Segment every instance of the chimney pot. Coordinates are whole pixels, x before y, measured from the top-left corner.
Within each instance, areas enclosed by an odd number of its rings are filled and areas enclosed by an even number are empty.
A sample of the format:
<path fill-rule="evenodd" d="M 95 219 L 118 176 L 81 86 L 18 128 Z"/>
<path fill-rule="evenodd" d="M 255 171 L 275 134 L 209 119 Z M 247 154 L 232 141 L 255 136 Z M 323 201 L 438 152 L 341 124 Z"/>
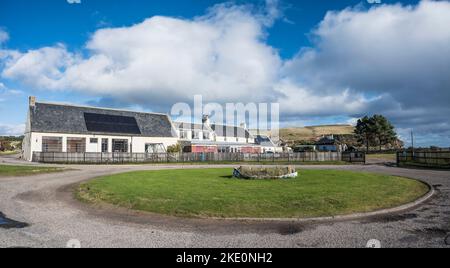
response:
<path fill-rule="evenodd" d="M 208 115 L 203 115 L 202 122 L 203 124 L 209 126 L 210 124 L 210 120 Z"/>
<path fill-rule="evenodd" d="M 29 99 L 29 106 L 31 107 L 35 107 L 36 103 L 36 97 L 34 96 L 30 96 Z"/>

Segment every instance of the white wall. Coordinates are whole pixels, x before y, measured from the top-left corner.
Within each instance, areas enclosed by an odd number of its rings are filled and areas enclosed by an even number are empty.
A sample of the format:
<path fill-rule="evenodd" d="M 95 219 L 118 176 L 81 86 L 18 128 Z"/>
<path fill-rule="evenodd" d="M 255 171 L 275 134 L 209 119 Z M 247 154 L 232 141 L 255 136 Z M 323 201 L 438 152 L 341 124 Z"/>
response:
<path fill-rule="evenodd" d="M 63 137 L 63 142 L 62 147 L 63 153 L 67 151 L 67 137 L 76 138 L 86 138 L 86 152 L 101 152 L 102 139 L 108 139 L 108 152 L 112 152 L 112 139 L 119 139 L 128 140 L 129 145 L 132 144 L 133 153 L 145 153 L 145 144 L 158 144 L 162 143 L 166 150 L 168 146 L 174 145 L 178 142 L 178 138 L 174 137 L 166 138 L 140 137 L 118 136 L 96 135 L 80 135 L 74 134 L 42 133 L 38 133 L 34 132 L 31 133 L 28 146 L 26 146 L 30 148 L 24 148 L 24 155 L 26 152 L 26 160 L 32 161 L 32 156 L 33 152 L 42 152 L 42 137 Z M 91 138 L 98 138 L 98 143 L 94 144 L 89 143 Z"/>
<path fill-rule="evenodd" d="M 25 133 L 23 142 L 22 143 L 22 158 L 27 161 L 31 161 L 32 156 L 31 147 L 31 133 Z"/>
<path fill-rule="evenodd" d="M 247 138 L 241 138 L 231 137 L 217 136 L 216 141 L 219 142 L 237 143 L 244 143 L 255 144 L 255 139 L 248 139 L 247 141 Z"/>

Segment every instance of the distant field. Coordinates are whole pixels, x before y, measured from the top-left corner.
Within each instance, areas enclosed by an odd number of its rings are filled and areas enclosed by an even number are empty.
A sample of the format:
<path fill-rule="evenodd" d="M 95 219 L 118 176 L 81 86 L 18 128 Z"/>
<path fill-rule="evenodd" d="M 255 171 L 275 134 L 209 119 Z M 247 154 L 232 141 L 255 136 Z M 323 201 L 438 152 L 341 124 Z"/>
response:
<path fill-rule="evenodd" d="M 323 126 L 316 126 L 297 128 L 286 128 L 280 130 L 280 135 L 283 140 L 289 140 L 287 141 L 297 140 L 295 141 L 302 140 L 304 141 L 309 140 L 313 140 L 318 137 L 325 135 L 331 135 L 329 134 L 338 135 L 346 135 L 353 134 L 354 130 L 354 127 L 350 125 L 325 125 Z"/>

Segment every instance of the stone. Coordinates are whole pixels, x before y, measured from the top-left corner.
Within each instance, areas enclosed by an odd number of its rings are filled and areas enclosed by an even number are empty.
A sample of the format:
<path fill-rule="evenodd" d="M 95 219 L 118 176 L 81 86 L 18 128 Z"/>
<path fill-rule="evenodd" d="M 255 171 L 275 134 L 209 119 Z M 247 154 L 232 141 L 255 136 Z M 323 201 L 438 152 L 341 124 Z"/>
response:
<path fill-rule="evenodd" d="M 298 176 L 298 172 L 296 171 L 295 167 L 291 166 L 264 167 L 253 166 L 242 166 L 236 169 L 235 169 L 233 173 L 233 177 L 245 179 L 278 179 L 295 178 Z"/>

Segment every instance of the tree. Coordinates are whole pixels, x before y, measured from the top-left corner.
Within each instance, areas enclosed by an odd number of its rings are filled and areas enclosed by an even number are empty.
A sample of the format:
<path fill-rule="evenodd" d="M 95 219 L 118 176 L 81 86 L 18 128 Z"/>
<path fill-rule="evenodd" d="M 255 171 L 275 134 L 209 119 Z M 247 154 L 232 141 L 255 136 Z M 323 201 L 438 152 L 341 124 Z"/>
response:
<path fill-rule="evenodd" d="M 366 152 L 368 152 L 371 144 L 373 144 L 374 141 L 372 120 L 367 116 L 364 117 L 358 120 L 355 130 L 355 133 L 360 143 L 365 145 L 366 147 Z"/>
<path fill-rule="evenodd" d="M 390 123 L 388 119 L 381 115 L 375 115 L 372 117 L 365 116 L 364 118 L 359 119 L 357 125 L 355 129 L 355 133 L 357 136 L 359 142 L 365 145 L 367 153 L 371 146 L 379 146 L 381 151 L 383 145 L 389 144 L 397 140 L 397 135 L 394 126 Z"/>
<path fill-rule="evenodd" d="M 381 115 L 374 115 L 372 118 L 375 127 L 375 132 L 374 134 L 376 138 L 376 142 L 378 145 L 380 150 L 381 150 L 383 145 L 391 144 L 392 143 L 397 140 L 397 134 L 394 127 L 389 121 L 388 119 Z"/>
<path fill-rule="evenodd" d="M 167 152 L 168 153 L 180 153 L 182 149 L 181 145 L 182 144 L 178 143 L 177 144 L 169 146 L 168 145 Z"/>

